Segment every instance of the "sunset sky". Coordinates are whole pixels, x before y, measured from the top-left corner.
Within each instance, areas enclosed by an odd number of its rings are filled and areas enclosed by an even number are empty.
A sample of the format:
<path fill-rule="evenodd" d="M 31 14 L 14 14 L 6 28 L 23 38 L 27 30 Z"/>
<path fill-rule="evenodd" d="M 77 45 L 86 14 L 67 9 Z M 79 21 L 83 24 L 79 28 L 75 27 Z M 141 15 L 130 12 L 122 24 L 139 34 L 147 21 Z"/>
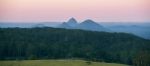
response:
<path fill-rule="evenodd" d="M 92 19 L 96 21 L 103 22 L 147 22 L 149 21 L 150 23 L 150 0 L 0 0 L 0 21 L 11 22 L 45 22 L 43 21 L 56 22 L 65 21 L 72 17 L 76 18 L 78 21 L 82 21 L 86 19 Z"/>

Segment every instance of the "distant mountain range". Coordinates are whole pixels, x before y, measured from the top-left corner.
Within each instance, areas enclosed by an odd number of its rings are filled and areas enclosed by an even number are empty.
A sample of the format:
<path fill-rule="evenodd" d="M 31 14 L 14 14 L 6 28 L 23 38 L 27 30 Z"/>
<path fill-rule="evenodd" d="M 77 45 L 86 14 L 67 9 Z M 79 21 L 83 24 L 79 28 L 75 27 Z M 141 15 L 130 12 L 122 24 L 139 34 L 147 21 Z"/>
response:
<path fill-rule="evenodd" d="M 82 22 L 76 22 L 78 21 L 74 18 L 69 19 L 67 22 L 46 22 L 30 23 L 12 23 L 4 22 L 0 22 L 0 28 L 12 28 L 16 27 L 23 28 L 29 28 L 40 27 L 38 28 L 47 27 L 59 28 L 72 29 L 79 29 L 83 30 L 96 31 L 114 32 L 120 32 L 127 33 L 131 33 L 144 38 L 146 39 L 150 39 L 150 22 L 145 22 L 147 23 L 141 22 L 142 23 L 130 22 L 124 22 L 126 23 L 118 22 L 96 22 L 92 20 L 88 19 Z"/>
<path fill-rule="evenodd" d="M 97 23 L 92 20 L 88 19 L 80 23 L 78 23 L 76 19 L 72 18 L 71 19 L 70 18 L 68 22 L 64 22 L 57 27 L 57 28 L 61 28 L 72 29 L 80 29 L 84 30 L 97 31 L 106 31 L 106 32 L 110 31 L 110 30 Z"/>

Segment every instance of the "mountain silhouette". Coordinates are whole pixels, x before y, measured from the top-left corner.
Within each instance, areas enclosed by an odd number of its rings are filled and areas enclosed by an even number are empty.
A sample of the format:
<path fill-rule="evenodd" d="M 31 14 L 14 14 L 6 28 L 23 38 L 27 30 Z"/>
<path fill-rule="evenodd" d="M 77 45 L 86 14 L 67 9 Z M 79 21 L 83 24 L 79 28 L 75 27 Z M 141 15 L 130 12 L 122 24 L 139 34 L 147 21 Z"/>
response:
<path fill-rule="evenodd" d="M 97 23 L 92 20 L 88 19 L 80 23 L 79 24 L 75 18 L 72 18 L 67 21 L 69 22 L 64 22 L 58 26 L 58 28 L 62 28 L 71 29 L 79 29 L 93 31 L 107 31 L 107 32 L 110 30 Z"/>
<path fill-rule="evenodd" d="M 93 20 L 88 19 L 84 21 L 77 26 L 78 29 L 88 30 L 95 31 L 107 31 L 109 30 L 105 28 L 101 25 L 93 21 Z"/>
<path fill-rule="evenodd" d="M 66 23 L 72 27 L 74 27 L 78 24 L 76 19 L 74 18 L 70 18 L 72 19 L 68 19 L 70 20 Z"/>

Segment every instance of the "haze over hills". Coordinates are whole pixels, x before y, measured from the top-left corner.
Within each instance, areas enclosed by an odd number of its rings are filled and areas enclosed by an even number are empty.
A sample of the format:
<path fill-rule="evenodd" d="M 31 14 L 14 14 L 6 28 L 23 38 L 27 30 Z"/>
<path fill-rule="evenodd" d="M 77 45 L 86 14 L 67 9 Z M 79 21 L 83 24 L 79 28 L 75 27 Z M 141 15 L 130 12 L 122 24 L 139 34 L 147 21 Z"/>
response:
<path fill-rule="evenodd" d="M 134 34 L 140 37 L 142 37 L 146 39 L 150 39 L 150 30 L 148 29 L 150 29 L 149 25 L 150 27 L 150 23 L 112 23 L 114 22 L 110 23 L 105 22 L 101 23 L 99 22 L 95 22 L 92 20 L 88 19 L 78 24 L 77 20 L 76 20 L 73 18 L 72 18 L 67 22 L 65 22 L 58 26 L 58 28 L 74 29 L 76 29 L 88 30 L 93 31 L 99 31 L 114 32 L 121 32 Z M 74 25 L 74 26 L 71 25 L 75 24 Z"/>
<path fill-rule="evenodd" d="M 149 31 L 150 27 L 150 23 L 134 23 L 128 22 L 130 23 L 126 22 L 128 23 L 117 23 L 119 22 L 113 23 L 108 23 L 104 22 L 106 23 L 99 23 L 101 24 L 105 26 L 105 27 L 110 29 L 115 32 L 122 32 L 127 33 L 131 33 L 144 38 L 146 39 L 150 39 L 150 29 Z"/>
<path fill-rule="evenodd" d="M 54 64 L 59 64 L 58 66 L 67 66 L 67 63 L 69 63 L 69 66 L 108 66 L 104 64 L 100 65 L 96 65 L 95 63 L 107 63 L 111 66 L 121 66 L 119 65 L 115 65 L 110 63 L 124 64 L 130 66 L 150 66 L 150 10 L 149 3 L 150 5 L 150 0 L 0 0 L 0 66 L 42 66 L 46 65 L 51 66 L 57 66 Z M 47 63 L 42 63 L 42 60 L 61 60 L 59 61 L 68 60 L 66 61 L 75 60 L 84 60 L 82 65 L 81 61 L 77 63 L 70 64 L 72 62 L 63 62 L 56 63 L 52 61 L 52 63 L 45 61 Z M 26 60 L 30 62 L 25 62 L 25 65 L 20 65 Z M 36 64 L 33 60 L 38 61 Z M 32 64 L 35 63 L 36 65 Z M 17 63 L 15 64 L 12 63 Z"/>
<path fill-rule="evenodd" d="M 123 22 L 125 23 L 117 22 L 95 22 L 92 20 L 90 20 L 88 19 L 82 22 L 76 22 L 78 21 L 74 18 L 70 18 L 67 22 L 46 22 L 30 23 L 16 23 L 2 22 L 0 23 L 0 27 L 3 28 L 9 28 L 7 27 L 12 28 L 17 27 L 22 28 L 26 28 L 41 27 L 50 27 L 59 28 L 74 29 L 90 30 L 91 31 L 99 31 L 114 32 L 118 32 L 131 33 L 146 39 L 150 39 L 150 24 L 149 22 L 143 23 L 145 22 L 141 23 L 143 22 L 139 23 L 133 22 Z"/>
<path fill-rule="evenodd" d="M 110 30 L 97 23 L 92 20 L 88 19 L 80 23 L 78 23 L 76 19 L 72 18 L 71 19 L 70 18 L 68 22 L 65 22 L 59 25 L 58 28 L 62 28 L 71 29 L 80 29 L 84 30 L 97 31 L 108 31 Z"/>
<path fill-rule="evenodd" d="M 0 22 L 0 28 L 13 28 L 17 27 L 22 28 L 30 28 L 37 27 L 41 27 L 41 25 L 44 27 L 55 27 L 60 24 L 62 23 L 58 22 L 39 22 L 35 23 L 31 22 L 24 22 L 20 23 L 14 22 Z"/>
<path fill-rule="evenodd" d="M 25 60 L 42 59 L 62 59 L 79 58 L 87 60 L 96 61 L 102 61 L 112 63 L 134 64 L 136 58 L 137 59 L 143 55 L 145 55 L 142 59 L 146 60 L 150 58 L 150 47 L 150 40 L 146 40 L 150 39 L 150 35 L 149 26 L 142 25 L 136 24 L 121 24 L 117 23 L 117 25 L 111 23 L 107 23 L 107 24 L 95 22 L 92 20 L 88 19 L 80 23 L 76 21 L 76 19 L 72 18 L 67 21 L 68 22 L 58 23 L 52 23 L 48 22 L 38 23 L 25 23 L 27 24 L 22 23 L 18 24 L 18 23 L 13 24 L 11 23 L 10 24 L 0 23 L 0 27 L 4 27 L 0 29 L 0 56 L 0 60 L 8 60 L 21 59 Z M 7 26 L 11 26 L 11 27 L 12 28 L 7 28 Z M 22 27 L 20 28 L 13 28 L 15 27 Z M 129 33 L 133 33 L 134 34 L 129 34 Z M 147 65 L 150 62 L 148 61 Z M 146 39 L 142 39 L 144 38 L 148 38 Z M 143 52 L 145 53 L 140 53 Z"/>

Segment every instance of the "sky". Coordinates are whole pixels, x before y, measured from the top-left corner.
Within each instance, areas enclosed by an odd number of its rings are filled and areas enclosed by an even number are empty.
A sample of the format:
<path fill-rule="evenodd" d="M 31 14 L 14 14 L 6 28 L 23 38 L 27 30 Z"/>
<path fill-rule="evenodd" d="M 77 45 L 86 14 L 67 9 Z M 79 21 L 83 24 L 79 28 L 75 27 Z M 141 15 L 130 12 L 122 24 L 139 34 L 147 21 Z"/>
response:
<path fill-rule="evenodd" d="M 76 18 L 78 21 L 82 21 L 86 19 L 92 19 L 96 21 L 103 22 L 150 22 L 150 0 L 0 0 L 0 21 L 9 22 L 49 22 L 58 22 L 65 21 L 72 17 Z"/>

